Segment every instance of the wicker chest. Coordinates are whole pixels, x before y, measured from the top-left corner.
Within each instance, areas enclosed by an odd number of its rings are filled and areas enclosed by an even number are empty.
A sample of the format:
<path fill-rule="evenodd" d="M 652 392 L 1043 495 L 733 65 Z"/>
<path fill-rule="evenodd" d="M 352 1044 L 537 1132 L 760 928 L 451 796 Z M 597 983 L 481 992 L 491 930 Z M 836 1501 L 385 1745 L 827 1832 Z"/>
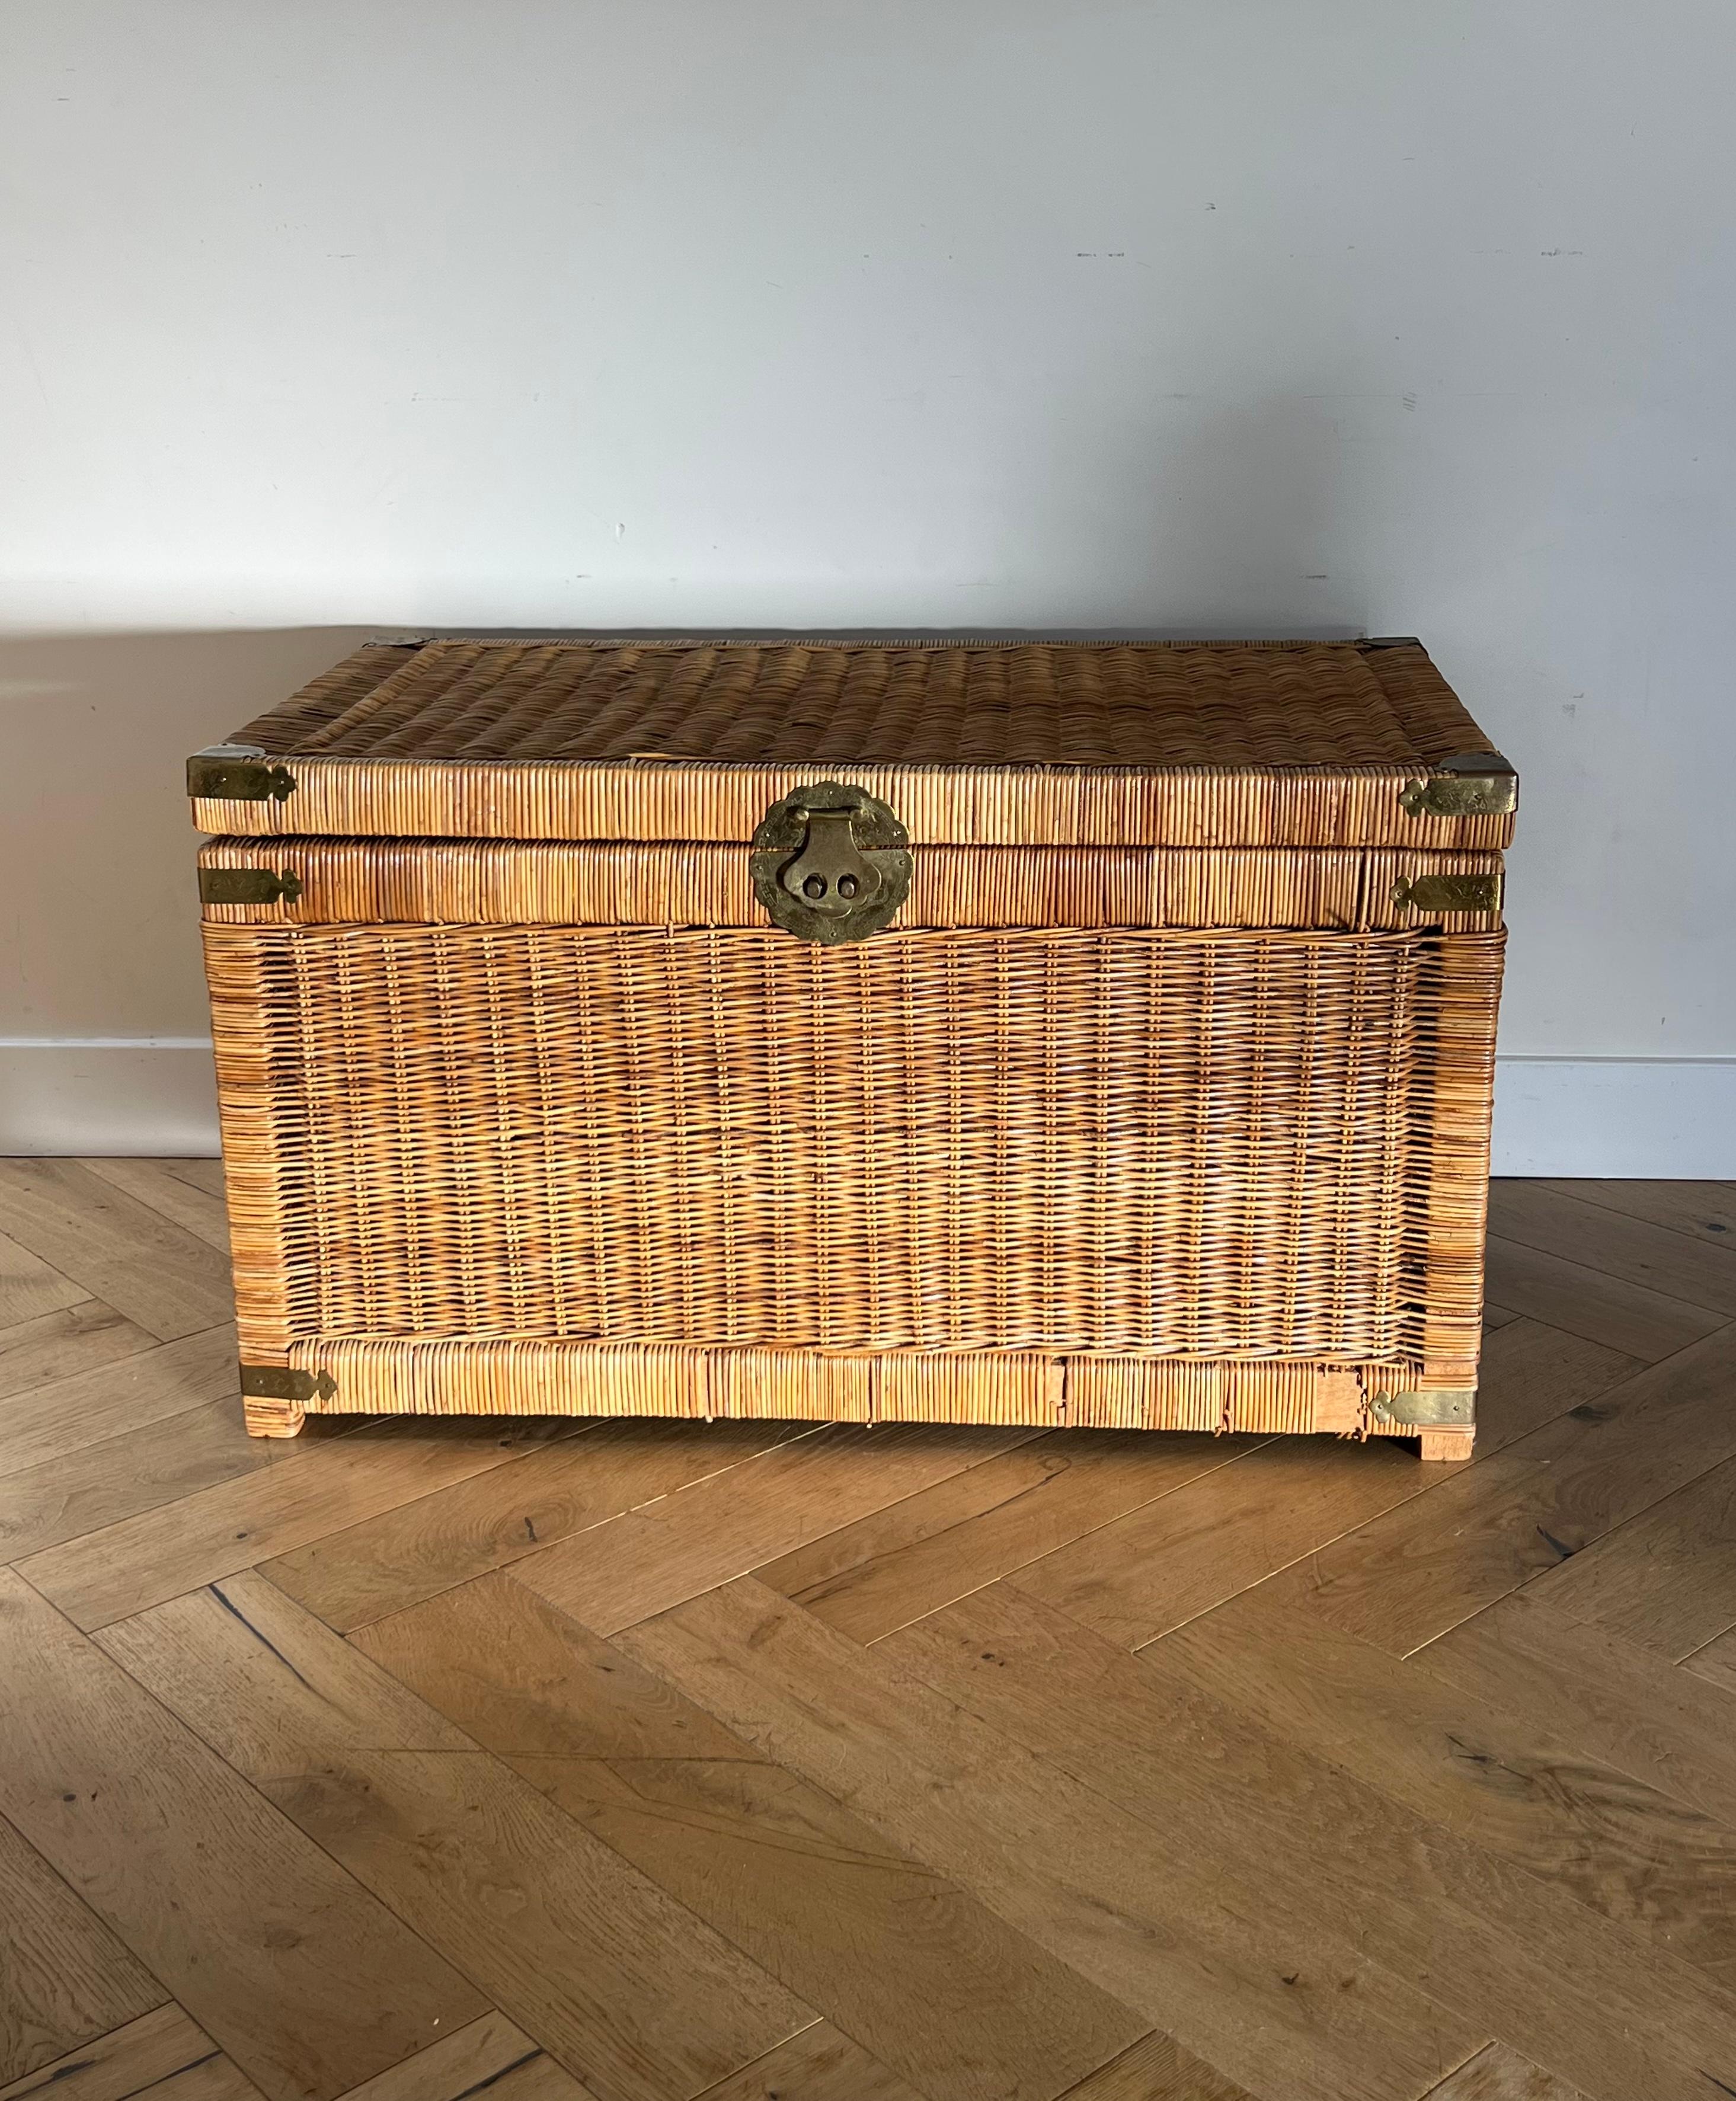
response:
<path fill-rule="evenodd" d="M 1474 1414 L 1504 848 L 1516 781 L 1416 644 L 991 644 L 557 641 L 375 644 L 189 764 L 204 919 L 249 1427 L 290 1435 L 308 1411 L 534 1413 L 931 1421 L 1421 1436 L 1426 1454 L 1468 1455 Z"/>

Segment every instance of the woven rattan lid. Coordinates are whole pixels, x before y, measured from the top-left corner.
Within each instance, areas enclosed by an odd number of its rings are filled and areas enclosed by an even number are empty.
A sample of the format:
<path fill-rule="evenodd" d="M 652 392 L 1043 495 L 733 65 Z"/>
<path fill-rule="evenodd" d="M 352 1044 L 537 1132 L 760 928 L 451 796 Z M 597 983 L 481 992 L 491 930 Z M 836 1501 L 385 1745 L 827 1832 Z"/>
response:
<path fill-rule="evenodd" d="M 1145 644 L 627 641 L 448 640 L 370 645 L 188 765 L 196 823 L 208 832 L 392 837 L 746 841 L 770 806 L 794 790 L 828 779 L 869 789 L 895 811 L 915 843 L 1500 847 L 1510 838 L 1516 782 L 1416 642 Z"/>

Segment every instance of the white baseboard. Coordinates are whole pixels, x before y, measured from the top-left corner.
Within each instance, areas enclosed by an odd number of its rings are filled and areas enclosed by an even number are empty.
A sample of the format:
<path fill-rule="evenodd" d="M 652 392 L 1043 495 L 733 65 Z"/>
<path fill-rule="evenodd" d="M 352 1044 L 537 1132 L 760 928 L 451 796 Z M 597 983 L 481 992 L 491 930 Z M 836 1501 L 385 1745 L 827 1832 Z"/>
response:
<path fill-rule="evenodd" d="M 1496 1174 L 1736 1180 L 1736 1059 L 1576 1059 L 1516 1056 L 1499 1059 L 1493 1161 Z M 210 1043 L 193 1038 L 126 1041 L 0 1040 L 0 1155 L 214 1157 L 219 1148 Z"/>
<path fill-rule="evenodd" d="M 1498 1058 L 1492 1170 L 1498 1175 L 1725 1180 L 1736 1179 L 1736 1058 L 1577 1059 L 1517 1056 Z"/>
<path fill-rule="evenodd" d="M 0 1155 L 215 1157 L 219 1148 L 215 1073 L 209 1038 L 30 1040 L 0 1038 Z"/>

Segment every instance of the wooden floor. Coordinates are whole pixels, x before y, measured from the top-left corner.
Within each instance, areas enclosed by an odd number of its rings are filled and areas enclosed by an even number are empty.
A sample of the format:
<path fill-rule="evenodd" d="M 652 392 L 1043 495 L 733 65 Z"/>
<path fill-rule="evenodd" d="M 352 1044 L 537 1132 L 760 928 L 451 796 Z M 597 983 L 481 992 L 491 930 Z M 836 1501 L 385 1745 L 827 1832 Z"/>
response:
<path fill-rule="evenodd" d="M 1424 1466 L 1406 1445 L 1109 1434 L 627 1422 L 326 1422 L 292 1444 L 248 1440 L 237 1400 L 217 1172 L 210 1162 L 0 1161 L 0 2100 L 303 2101 L 1705 2101 L 1736 2094 L 1736 1187 L 1642 1183 L 1499 1183 L 1477 1458 Z"/>

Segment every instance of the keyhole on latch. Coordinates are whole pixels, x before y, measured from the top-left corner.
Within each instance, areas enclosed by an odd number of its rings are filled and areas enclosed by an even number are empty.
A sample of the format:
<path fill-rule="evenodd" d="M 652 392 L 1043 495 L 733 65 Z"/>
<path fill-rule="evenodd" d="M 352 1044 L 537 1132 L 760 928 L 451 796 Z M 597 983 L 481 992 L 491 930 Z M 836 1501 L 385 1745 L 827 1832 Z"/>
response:
<path fill-rule="evenodd" d="M 808 833 L 801 850 L 782 869 L 780 878 L 786 891 L 815 911 L 830 914 L 843 913 L 879 892 L 880 876 L 857 847 L 848 811 L 816 811 L 808 812 Z"/>

